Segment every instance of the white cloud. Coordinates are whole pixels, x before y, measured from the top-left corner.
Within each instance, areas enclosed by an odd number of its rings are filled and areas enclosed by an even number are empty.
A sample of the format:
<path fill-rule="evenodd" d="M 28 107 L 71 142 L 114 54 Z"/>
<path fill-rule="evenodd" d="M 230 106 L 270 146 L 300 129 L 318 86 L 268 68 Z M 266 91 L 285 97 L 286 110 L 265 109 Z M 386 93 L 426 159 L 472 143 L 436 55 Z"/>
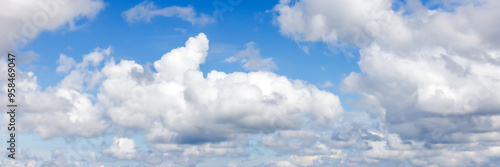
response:
<path fill-rule="evenodd" d="M 234 62 L 239 61 L 243 64 L 243 68 L 246 70 L 251 71 L 255 71 L 260 70 L 267 71 L 277 69 L 277 67 L 272 59 L 273 58 L 268 58 L 262 59 L 260 56 L 260 50 L 256 49 L 255 42 L 251 41 L 246 44 L 246 49 L 244 50 L 239 51 L 235 56 L 228 58 L 224 61 L 230 63 Z"/>
<path fill-rule="evenodd" d="M 84 56 L 84 61 L 80 63 L 67 67 L 63 70 L 59 69 L 58 71 L 66 71 L 71 70 L 61 81 L 57 86 L 52 87 L 48 87 L 43 90 L 37 83 L 37 77 L 31 72 L 16 71 L 16 92 L 18 96 L 16 98 L 23 111 L 23 119 L 19 120 L 22 125 L 19 130 L 22 131 L 34 131 L 40 134 L 44 138 L 51 138 L 57 136 L 65 136 L 78 135 L 86 137 L 101 135 L 109 124 L 103 118 L 105 109 L 96 105 L 92 102 L 95 98 L 92 94 L 86 91 L 95 90 L 95 86 L 101 81 L 102 74 L 93 66 L 88 66 L 100 64 L 100 57 L 108 55 L 110 49 L 102 50 L 98 48 L 89 54 Z M 72 63 L 71 59 L 62 54 L 58 63 L 68 62 Z M 0 67 L 7 68 L 6 62 L 0 62 Z M 8 76 L 1 77 L 6 81 Z M 6 86 L 7 82 L 2 82 L 2 85 Z M 75 66 L 72 71 L 71 66 Z M 1 91 L 5 93 L 6 89 Z M 8 120 L 8 117 L 3 118 Z"/>
<path fill-rule="evenodd" d="M 77 64 L 76 63 L 74 59 L 63 54 L 61 54 L 60 57 L 57 62 L 59 65 L 56 70 L 57 72 L 62 73 L 66 73 L 70 71 L 72 67 L 73 67 Z"/>
<path fill-rule="evenodd" d="M 174 31 L 179 31 L 183 33 L 184 35 L 187 31 L 188 30 L 181 28 L 174 28 Z"/>
<path fill-rule="evenodd" d="M 134 140 L 129 138 L 116 138 L 116 136 L 113 140 L 113 144 L 107 149 L 102 152 L 107 153 L 108 153 L 117 158 L 122 159 L 132 159 L 137 157 L 138 156 L 137 154 L 136 145 Z"/>
<path fill-rule="evenodd" d="M 147 133 L 147 139 L 160 143 L 193 143 L 205 141 L 218 141 L 226 139 L 231 135 L 241 133 L 255 133 L 261 131 L 273 131 L 277 129 L 295 129 L 307 123 L 316 126 L 322 126 L 331 123 L 335 117 L 343 112 L 338 97 L 332 94 L 318 89 L 299 80 L 294 81 L 270 72 L 232 73 L 227 74 L 223 72 L 212 71 L 203 78 L 203 74 L 199 69 L 199 65 L 204 62 L 208 48 L 208 40 L 204 34 L 200 34 L 196 37 L 192 37 L 186 42 L 186 46 L 175 49 L 166 54 L 159 60 L 153 63 L 157 73 L 148 72 L 141 66 L 132 61 L 123 60 L 118 63 L 108 62 L 102 70 L 105 79 L 102 83 L 101 91 L 98 95 L 99 102 L 107 109 L 107 113 L 114 123 L 126 127 L 143 128 Z"/>
<path fill-rule="evenodd" d="M 96 16 L 98 12 L 105 8 L 102 0 L 77 0 L 73 1 L 63 0 L 44 0 L 40 1 L 34 0 L 25 0 L 23 1 L 0 1 L 0 20 L 4 26 L 0 30 L 0 36 L 2 36 L 0 43 L 0 51 L 3 56 L 8 52 L 12 52 L 24 46 L 28 42 L 38 36 L 41 32 L 46 30 L 53 31 L 65 25 L 69 25 L 70 30 L 76 27 L 75 22 L 83 18 L 91 20 Z"/>
<path fill-rule="evenodd" d="M 99 65 L 104 58 L 104 56 L 110 55 L 112 47 L 111 49 L 110 45 L 107 49 L 102 49 L 98 48 L 94 49 L 94 51 L 88 54 L 83 57 L 83 62 L 78 65 L 81 69 L 83 66 L 83 68 L 89 65 L 89 63 L 94 67 Z"/>
<path fill-rule="evenodd" d="M 189 22 L 194 25 L 200 25 L 202 26 L 216 22 L 216 18 L 202 13 L 202 14 L 198 15 L 194 8 L 191 6 L 184 7 L 176 6 L 172 6 L 159 9 L 153 2 L 149 2 L 145 1 L 124 12 L 123 12 L 122 16 L 130 23 L 139 22 L 141 21 L 150 22 L 151 18 L 157 16 L 172 17 L 176 17 Z"/>
<path fill-rule="evenodd" d="M 270 163 L 272 167 L 296 167 L 298 166 L 288 161 L 278 161 L 276 162 L 272 162 Z"/>
<path fill-rule="evenodd" d="M 323 88 L 328 88 L 334 86 L 334 84 L 328 81 L 326 81 L 320 86 Z"/>
<path fill-rule="evenodd" d="M 140 151 L 133 149 L 135 142 L 131 139 L 117 137 L 109 148 L 101 151 L 106 154 L 94 155 L 96 162 L 114 157 L 122 159 L 139 158 L 146 158 L 148 162 L 155 164 L 166 158 L 179 159 L 175 164 L 190 165 L 198 163 L 205 159 L 216 156 L 235 155 L 242 156 L 247 155 L 246 145 L 250 136 L 261 133 L 270 133 L 282 130 L 291 130 L 280 133 L 284 137 L 293 138 L 298 136 L 304 138 L 313 138 L 311 131 L 301 131 L 302 127 L 321 128 L 330 126 L 343 111 L 338 97 L 332 93 L 320 90 L 316 87 L 299 80 L 292 80 L 268 71 L 226 73 L 213 70 L 205 76 L 199 67 L 208 55 L 209 42 L 205 34 L 201 33 L 197 36 L 189 38 L 184 46 L 172 50 L 153 63 L 156 72 L 149 70 L 131 60 L 121 60 L 117 63 L 111 56 L 111 46 L 106 49 L 97 48 L 83 56 L 82 62 L 77 62 L 67 56 L 61 54 L 58 62 L 60 66 L 58 71 L 66 74 L 57 85 L 43 89 L 37 84 L 36 77 L 33 72 L 18 72 L 16 81 L 19 88 L 19 105 L 23 107 L 23 119 L 19 120 L 22 126 L 21 131 L 29 131 L 38 133 L 44 138 L 75 136 L 88 137 L 103 136 L 107 128 L 113 127 L 133 129 L 132 133 L 144 134 L 145 140 L 155 152 L 142 156 Z M 3 62 L 0 67 L 4 68 L 8 65 Z"/>
<path fill-rule="evenodd" d="M 420 35 L 408 39 L 407 43 L 412 43 L 413 49 L 401 50 L 387 47 L 377 42 L 361 50 L 360 68 L 367 73 L 363 74 L 353 73 L 344 80 L 342 84 L 344 90 L 365 94 L 365 104 L 373 104 L 367 110 L 374 115 L 382 116 L 389 124 L 390 129 L 400 133 L 404 138 L 416 138 L 430 134 L 434 128 L 442 128 L 446 134 L 467 133 L 472 136 L 487 133 L 492 133 L 496 127 L 487 127 L 480 124 L 492 121 L 497 114 L 492 112 L 500 107 L 496 102 L 500 99 L 499 91 L 495 91 L 500 84 L 500 77 L 490 72 L 500 70 L 497 58 L 498 52 L 494 42 L 483 33 L 495 36 L 494 32 L 483 31 L 483 26 L 487 26 L 491 23 L 499 22 L 492 19 L 488 24 L 473 24 L 474 20 L 470 17 L 480 13 L 492 15 L 497 11 L 489 8 L 492 6 L 500 6 L 498 2 L 486 1 L 481 5 L 475 6 L 467 5 L 456 7 L 454 14 L 436 11 L 421 11 L 413 16 L 406 18 L 408 22 L 420 22 L 416 25 L 411 24 L 403 25 Z M 451 124 L 460 120 L 474 120 L 478 123 L 458 124 L 451 126 L 440 126 L 447 122 Z M 481 113 L 488 113 L 489 117 L 483 117 Z M 466 32 L 462 32 L 463 28 L 471 30 Z M 398 98 L 399 104 L 393 103 Z M 441 28 L 431 28 L 426 26 L 439 27 Z M 480 130 L 466 130 L 471 128 Z M 413 130 L 407 131 L 410 126 Z M 492 17 L 484 17 L 489 20 Z M 424 43 L 418 41 L 430 41 Z M 456 140 L 465 140 L 465 138 Z"/>
<path fill-rule="evenodd" d="M 498 120 L 500 106 L 497 102 L 500 98 L 500 77 L 494 71 L 500 71 L 499 54 L 500 46 L 498 42 L 500 33 L 492 27 L 500 25 L 499 11 L 500 3 L 492 0 L 476 1 L 457 1 L 432 2 L 447 4 L 441 9 L 430 10 L 418 1 L 407 1 L 397 12 L 391 9 L 392 0 L 356 0 L 350 1 L 302 0 L 293 2 L 282 1 L 273 9 L 277 12 L 276 21 L 282 34 L 300 42 L 308 41 L 323 42 L 335 47 L 340 43 L 352 45 L 360 48 L 360 60 L 358 64 L 362 72 L 349 74 L 340 84 L 342 91 L 358 93 L 363 97 L 353 103 L 368 112 L 371 116 L 380 118 L 390 132 L 399 135 L 402 140 L 418 143 L 422 142 L 433 149 L 425 149 L 431 157 L 444 157 L 451 152 L 462 158 L 454 159 L 447 164 L 439 162 L 436 158 L 427 158 L 426 166 L 432 164 L 442 166 L 464 164 L 485 164 L 496 162 L 494 157 L 481 155 L 481 151 L 490 146 L 476 147 L 476 145 L 488 142 L 498 143 L 498 125 L 493 123 Z M 373 157 L 368 162 L 383 164 L 389 155 L 409 156 L 414 150 L 398 151 L 384 150 L 385 146 L 381 143 L 369 143 L 375 150 L 362 154 L 364 158 Z M 459 151 L 446 150 L 458 146 L 448 143 L 464 143 Z M 411 149 L 423 148 L 413 145 Z M 447 148 L 433 148 L 440 146 Z"/>
<path fill-rule="evenodd" d="M 310 0 L 308 1 L 296 1 L 292 3 L 289 1 L 282 1 L 273 8 L 278 14 L 275 21 L 280 28 L 281 33 L 298 41 L 320 41 L 332 44 L 339 40 L 346 40 L 354 43 L 359 39 L 352 38 L 357 36 L 358 31 L 362 31 L 370 22 L 379 21 L 385 21 L 386 17 L 390 17 L 394 15 L 390 9 L 391 1 L 387 0 L 373 0 L 375 1 L 359 0 L 346 1 L 340 0 L 327 1 L 321 0 Z M 385 26 L 391 26 L 391 23 Z"/>

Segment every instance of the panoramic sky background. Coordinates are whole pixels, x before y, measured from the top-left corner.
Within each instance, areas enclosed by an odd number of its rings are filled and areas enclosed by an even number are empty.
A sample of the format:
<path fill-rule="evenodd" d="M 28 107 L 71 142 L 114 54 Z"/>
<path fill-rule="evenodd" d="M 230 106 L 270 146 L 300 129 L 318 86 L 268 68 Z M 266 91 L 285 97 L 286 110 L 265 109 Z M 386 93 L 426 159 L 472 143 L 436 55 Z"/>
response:
<path fill-rule="evenodd" d="M 0 166 L 229 166 L 293 167 L 305 166 L 493 166 L 500 163 L 500 46 L 500 1 L 494 0 L 262 0 L 212 0 L 206 1 L 184 0 L 143 1 L 95 0 L 6 0 L 0 2 L 0 67 L 5 74 L 0 76 L 3 96 L 7 94 L 7 53 L 17 54 L 16 99 L 19 107 L 16 122 L 16 160 L 7 159 L 7 151 L 1 152 Z M 5 113 L 0 126 L 0 140 L 8 141 L 7 125 L 10 117 Z M 8 102 L 6 97 L 0 104 L 6 106 Z"/>

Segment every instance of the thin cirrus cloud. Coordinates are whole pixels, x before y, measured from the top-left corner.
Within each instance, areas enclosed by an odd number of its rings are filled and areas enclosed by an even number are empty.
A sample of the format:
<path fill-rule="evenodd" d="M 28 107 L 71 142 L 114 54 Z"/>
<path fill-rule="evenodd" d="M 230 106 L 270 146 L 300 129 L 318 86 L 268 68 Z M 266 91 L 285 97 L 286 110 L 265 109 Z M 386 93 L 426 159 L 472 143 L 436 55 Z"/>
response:
<path fill-rule="evenodd" d="M 205 14 L 198 14 L 192 6 L 183 7 L 177 6 L 173 6 L 162 8 L 160 8 L 152 2 L 148 2 L 146 1 L 141 3 L 122 13 L 122 15 L 126 20 L 126 21 L 130 23 L 141 22 L 150 22 L 152 18 L 157 16 L 170 17 L 176 17 L 183 20 L 187 21 L 194 25 L 198 25 L 202 26 L 214 23 L 216 22 L 216 18 Z"/>
<path fill-rule="evenodd" d="M 382 164 L 381 159 L 387 162 L 422 156 L 419 160 L 408 160 L 404 163 L 416 165 L 435 165 L 444 166 L 489 164 L 497 161 L 496 156 L 482 153 L 497 149 L 500 142 L 499 122 L 500 118 L 500 94 L 498 90 L 500 83 L 499 42 L 500 32 L 494 28 L 500 25 L 500 14 L 497 9 L 500 5 L 498 1 L 488 0 L 477 3 L 469 1 L 454 1 L 456 5 L 449 6 L 447 2 L 442 4 L 446 9 L 429 9 L 418 1 L 409 1 L 396 10 L 392 8 L 394 1 L 384 0 L 369 1 L 365 0 L 342 1 L 312 0 L 308 1 L 282 1 L 273 8 L 276 13 L 275 22 L 282 34 L 300 42 L 323 42 L 333 47 L 343 47 L 338 42 L 359 47 L 360 59 L 358 63 L 362 73 L 351 73 L 339 84 L 343 91 L 356 93 L 362 95 L 361 99 L 355 100 L 353 104 L 363 109 L 373 117 L 380 118 L 389 134 L 394 134 L 402 139 L 416 143 L 408 146 L 406 152 L 396 147 L 377 153 L 376 149 L 385 148 L 391 142 L 384 142 L 373 145 L 371 150 L 364 151 L 363 158 L 373 157 L 379 159 L 371 164 Z M 431 148 L 420 148 L 419 141 Z M 463 157 L 452 161 L 448 161 L 450 157 Z M 397 154 L 400 158 L 394 159 Z"/>

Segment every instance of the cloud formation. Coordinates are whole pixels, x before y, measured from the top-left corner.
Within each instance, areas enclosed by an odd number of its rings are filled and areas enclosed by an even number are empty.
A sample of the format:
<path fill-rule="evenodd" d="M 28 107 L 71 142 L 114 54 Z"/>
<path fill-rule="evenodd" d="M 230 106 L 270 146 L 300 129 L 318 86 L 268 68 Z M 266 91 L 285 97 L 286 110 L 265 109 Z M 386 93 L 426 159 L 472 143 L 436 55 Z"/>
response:
<path fill-rule="evenodd" d="M 106 135 L 106 128 L 116 127 L 133 130 L 133 133 L 141 134 L 154 152 L 143 153 L 135 149 L 135 141 L 128 137 L 116 137 L 107 149 L 101 150 L 102 156 L 96 160 L 113 158 L 124 159 L 145 158 L 148 163 L 160 163 L 166 157 L 179 160 L 175 163 L 187 165 L 198 163 L 205 159 L 216 156 L 235 155 L 244 156 L 249 154 L 243 147 L 248 144 L 249 137 L 258 134 L 274 133 L 282 130 L 299 131 L 305 127 L 312 128 L 324 128 L 332 125 L 344 111 L 337 96 L 300 80 L 292 80 L 268 71 L 223 73 L 214 70 L 204 75 L 199 66 L 204 63 L 209 50 L 209 42 L 205 34 L 201 33 L 187 40 L 184 46 L 172 50 L 153 63 L 154 71 L 130 60 L 117 61 L 108 56 L 112 53 L 111 46 L 105 49 L 97 48 L 83 56 L 82 62 L 77 62 L 71 57 L 61 54 L 57 71 L 65 75 L 59 84 L 43 89 L 36 83 L 36 77 L 33 72 L 19 72 L 17 82 L 19 86 L 19 103 L 24 113 L 20 129 L 25 132 L 35 132 L 46 138 L 78 136 L 88 138 Z M 8 64 L 1 62 L 0 68 L 5 68 Z"/>
<path fill-rule="evenodd" d="M 66 136 L 77 135 L 85 137 L 90 137 L 103 134 L 109 123 L 103 119 L 104 109 L 93 103 L 95 98 L 91 91 L 96 89 L 96 85 L 100 82 L 102 76 L 95 66 L 99 64 L 105 56 L 110 55 L 110 48 L 106 49 L 100 49 L 98 48 L 89 54 L 84 56 L 83 61 L 77 64 L 60 82 L 57 86 L 43 88 L 37 84 L 37 78 L 33 72 L 28 72 L 16 71 L 16 93 L 20 96 L 16 98 L 21 110 L 26 114 L 19 121 L 21 125 L 19 131 L 33 131 L 38 133 L 44 138 L 51 138 L 55 136 Z M 61 55 L 59 62 L 69 61 L 74 62 L 72 58 Z M 7 68 L 7 62 L 1 61 L 0 67 Z M 73 68 L 60 64 L 67 70 Z M 2 82 L 2 86 L 6 86 L 7 82 Z M 1 76 L 6 81 L 8 76 Z M 1 91 L 6 94 L 6 89 Z"/>
<path fill-rule="evenodd" d="M 355 0 L 349 1 L 303 0 L 293 1 L 283 0 L 273 8 L 277 14 L 275 22 L 282 34 L 300 42 L 323 42 L 334 48 L 346 46 L 359 49 L 361 72 L 349 74 L 339 85 L 343 91 L 362 95 L 352 103 L 363 112 L 344 112 L 337 96 L 300 80 L 293 80 L 269 71 L 276 67 L 271 58 L 261 58 L 254 42 L 247 43 L 246 48 L 225 61 L 230 62 L 240 61 L 247 72 L 226 73 L 217 71 L 203 72 L 199 69 L 208 55 L 209 41 L 203 32 L 188 39 L 184 46 L 171 50 L 153 63 L 152 68 L 138 64 L 133 60 L 115 60 L 112 56 L 112 48 L 95 48 L 78 63 L 70 56 L 61 53 L 56 71 L 65 77 L 56 85 L 44 88 L 38 85 L 35 73 L 18 71 L 16 80 L 22 117 L 19 121 L 20 132 L 36 132 L 44 139 L 62 137 L 73 144 L 72 138 L 95 140 L 100 136 L 99 146 L 85 152 L 89 159 L 75 159 L 62 150 L 52 150 L 50 159 L 42 159 L 25 150 L 18 152 L 23 161 L 1 160 L 0 165 L 83 166 L 96 166 L 119 160 L 158 165 L 167 160 L 179 166 L 194 166 L 210 158 L 238 157 L 242 161 L 227 163 L 231 166 L 481 166 L 500 163 L 500 117 L 499 112 L 500 106 L 499 47 L 500 32 L 494 28 L 500 25 L 498 9 L 500 3 L 492 0 L 474 2 L 466 0 L 432 1 L 427 3 L 440 6 L 435 10 L 412 0 L 397 5 L 390 0 Z M 123 13 L 123 17 L 130 22 L 148 21 L 155 16 L 177 17 L 197 25 L 211 24 L 212 17 L 197 14 L 192 7 L 168 7 L 160 9 L 152 3 L 144 2 Z M 102 8 L 101 1 L 91 1 L 94 6 L 77 9 L 60 22 L 50 23 L 42 30 L 52 30 L 81 18 L 91 19 Z M 327 88 L 335 83 L 325 82 L 322 87 Z M 5 88 L 6 76 L 1 76 L 2 83 Z M 6 62 L 0 62 L 0 68 L 6 68 Z M 136 140 L 136 136 L 142 137 L 143 141 Z M 105 135 L 117 136 L 106 139 Z"/>
<path fill-rule="evenodd" d="M 101 91 L 98 95 L 99 102 L 107 109 L 108 115 L 114 123 L 126 127 L 143 128 L 147 133 L 147 139 L 160 143 L 192 143 L 208 141 L 219 141 L 224 140 L 237 133 L 255 133 L 268 129 L 274 130 L 281 129 L 296 129 L 306 124 L 321 126 L 330 124 L 335 117 L 343 112 L 338 97 L 332 94 L 318 89 L 299 80 L 290 80 L 283 76 L 279 76 L 270 72 L 255 72 L 245 73 L 237 72 L 227 74 L 223 72 L 212 71 L 204 77 L 198 66 L 204 62 L 208 48 L 208 40 L 204 34 L 200 34 L 187 40 L 185 47 L 175 48 L 153 64 L 157 73 L 148 72 L 140 65 L 132 61 L 123 60 L 118 63 L 108 62 L 102 70 L 105 79 L 102 83 Z"/>
<path fill-rule="evenodd" d="M 384 0 L 369 1 L 365 0 L 342 1 L 310 0 L 292 1 L 282 0 L 274 9 L 277 13 L 275 20 L 282 34 L 300 42 L 323 42 L 332 47 L 340 47 L 345 44 L 360 48 L 360 60 L 358 64 L 362 72 L 349 74 L 340 84 L 342 90 L 363 95 L 354 104 L 385 124 L 389 132 L 397 135 L 404 141 L 421 143 L 430 148 L 425 155 L 429 156 L 426 163 L 435 163 L 442 166 L 466 164 L 473 165 L 488 164 L 494 162 L 497 157 L 485 155 L 481 151 L 492 149 L 500 143 L 499 132 L 500 127 L 497 123 L 500 115 L 499 110 L 500 93 L 498 89 L 500 85 L 500 76 L 495 72 L 500 70 L 499 57 L 499 31 L 492 28 L 500 25 L 498 9 L 500 2 L 488 0 L 478 2 L 464 1 L 443 2 L 443 8 L 430 9 L 419 1 L 407 1 L 394 9 L 394 1 Z M 384 156 L 403 155 L 407 153 L 380 150 L 377 154 L 367 152 L 362 156 L 385 160 Z M 466 153 L 472 156 L 441 163 L 436 157 L 447 159 L 451 153 L 461 158 Z M 372 148 L 384 148 L 387 146 L 371 143 Z M 412 145 L 408 151 L 412 152 L 419 147 Z M 381 164 L 381 160 L 371 162 Z M 451 150 L 460 146 L 460 150 Z M 410 161 L 415 166 L 418 162 Z"/>

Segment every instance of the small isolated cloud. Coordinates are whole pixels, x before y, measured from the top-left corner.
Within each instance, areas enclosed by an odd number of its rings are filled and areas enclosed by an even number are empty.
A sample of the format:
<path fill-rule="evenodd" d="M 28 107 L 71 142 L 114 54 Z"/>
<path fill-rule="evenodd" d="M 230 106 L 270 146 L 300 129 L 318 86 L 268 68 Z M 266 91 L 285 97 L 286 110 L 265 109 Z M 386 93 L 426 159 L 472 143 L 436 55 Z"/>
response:
<path fill-rule="evenodd" d="M 246 70 L 251 71 L 268 71 L 272 70 L 277 69 L 277 67 L 274 62 L 272 58 L 264 58 L 266 59 L 261 58 L 260 54 L 260 50 L 256 49 L 256 45 L 255 42 L 251 41 L 246 44 L 246 49 L 241 51 L 234 56 L 226 59 L 225 62 L 230 63 L 234 62 L 239 61 L 243 64 L 243 68 Z"/>
<path fill-rule="evenodd" d="M 321 86 L 323 88 L 328 88 L 334 86 L 334 84 L 328 81 L 324 82 Z"/>
<path fill-rule="evenodd" d="M 145 1 L 122 13 L 122 15 L 126 20 L 126 21 L 130 23 L 141 22 L 141 21 L 146 22 L 150 22 L 151 18 L 157 16 L 172 17 L 176 17 L 189 22 L 194 25 L 200 25 L 202 26 L 216 22 L 216 18 L 205 14 L 198 14 L 192 6 L 183 7 L 177 6 L 172 6 L 159 9 L 153 2 L 149 2 Z"/>
<path fill-rule="evenodd" d="M 174 28 L 174 31 L 178 31 L 183 33 L 184 35 L 187 31 L 188 30 L 181 28 Z"/>
<path fill-rule="evenodd" d="M 138 156 L 136 148 L 135 149 L 136 145 L 134 140 L 129 138 L 116 138 L 116 136 L 113 140 L 113 144 L 107 149 L 102 152 L 107 153 L 112 155 L 112 156 L 117 158 L 120 159 L 132 159 Z"/>

